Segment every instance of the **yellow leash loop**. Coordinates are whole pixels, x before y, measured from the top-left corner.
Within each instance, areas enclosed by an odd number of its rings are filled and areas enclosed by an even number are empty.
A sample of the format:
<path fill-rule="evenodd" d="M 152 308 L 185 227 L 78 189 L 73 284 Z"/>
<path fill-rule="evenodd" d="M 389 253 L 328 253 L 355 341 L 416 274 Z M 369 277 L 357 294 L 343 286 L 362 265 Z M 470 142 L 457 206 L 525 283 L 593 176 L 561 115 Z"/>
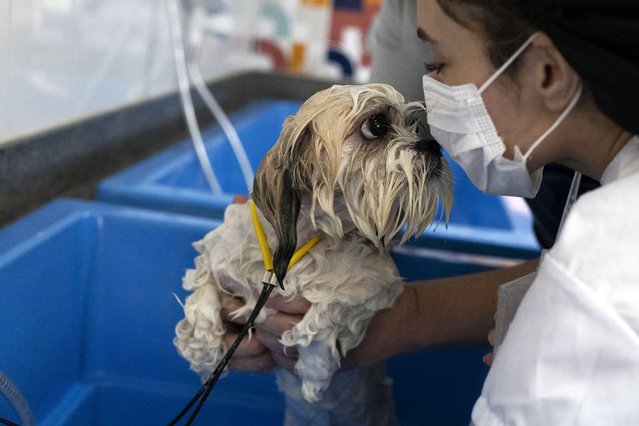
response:
<path fill-rule="evenodd" d="M 255 203 L 251 199 L 250 204 L 251 216 L 253 225 L 262 254 L 264 266 L 266 273 L 264 282 L 274 285 L 273 261 L 265 232 L 260 221 Z M 307 254 L 310 249 L 318 243 L 321 238 L 320 234 L 316 234 L 300 248 L 296 250 L 291 259 L 287 268 L 290 269 L 302 258 Z"/>

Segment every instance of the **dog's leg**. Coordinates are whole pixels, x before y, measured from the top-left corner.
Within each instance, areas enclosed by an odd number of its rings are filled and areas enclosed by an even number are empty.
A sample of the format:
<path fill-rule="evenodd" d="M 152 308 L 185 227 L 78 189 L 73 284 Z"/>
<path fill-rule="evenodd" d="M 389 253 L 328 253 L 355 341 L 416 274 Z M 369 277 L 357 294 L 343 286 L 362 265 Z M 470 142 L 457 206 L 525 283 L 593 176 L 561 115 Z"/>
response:
<path fill-rule="evenodd" d="M 203 262 L 196 262 L 198 269 L 189 270 L 184 278 L 184 288 L 196 290 L 186 299 L 184 306 L 185 318 L 178 323 L 175 330 L 176 334 L 174 343 L 179 353 L 190 362 L 191 368 L 202 377 L 208 376 L 214 369 L 226 350 L 223 341 L 225 331 L 221 317 L 222 305 L 218 288 L 212 281 L 209 273 L 198 268 Z"/>
<path fill-rule="evenodd" d="M 330 385 L 322 392 L 318 401 L 310 402 L 303 398 L 301 394 L 302 380 L 295 373 L 288 370 L 280 369 L 275 372 L 279 389 L 284 393 L 286 405 L 284 426 L 293 426 L 309 425 L 318 426 L 391 426 L 396 424 L 392 394 L 392 381 L 387 377 L 384 363 L 380 363 L 372 366 L 345 371 L 339 371 L 333 375 Z"/>

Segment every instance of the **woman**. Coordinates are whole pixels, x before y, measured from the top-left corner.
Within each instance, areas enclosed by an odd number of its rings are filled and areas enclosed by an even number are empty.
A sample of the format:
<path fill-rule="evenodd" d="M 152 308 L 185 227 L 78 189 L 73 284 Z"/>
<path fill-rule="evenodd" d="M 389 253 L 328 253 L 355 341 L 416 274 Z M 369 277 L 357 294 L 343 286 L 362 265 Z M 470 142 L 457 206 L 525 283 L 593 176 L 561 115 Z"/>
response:
<path fill-rule="evenodd" d="M 475 424 L 636 424 L 639 420 L 639 257 L 636 241 L 639 237 L 639 215 L 633 201 L 639 193 L 639 137 L 639 110 L 639 3 L 628 1 L 469 1 L 418 0 L 418 18 L 421 37 L 429 42 L 433 56 L 432 73 L 423 79 L 432 135 L 453 155 L 480 189 L 493 193 L 531 197 L 538 191 L 541 169 L 554 161 L 600 181 L 603 187 L 583 196 L 572 209 L 553 249 L 544 257 L 532 286 L 521 305 L 472 413 Z"/>
<path fill-rule="evenodd" d="M 634 0 L 569 1 L 565 0 L 417 0 L 419 36 L 429 43 L 433 57 L 423 84 L 432 134 L 462 166 L 476 185 L 487 192 L 532 197 L 538 189 L 542 167 L 556 161 L 601 182 L 602 187 L 583 196 L 574 206 L 554 247 L 547 253 L 494 362 L 473 413 L 474 424 L 557 424 L 561 423 L 634 424 L 639 422 L 639 253 L 639 212 L 635 206 L 639 190 L 639 123 L 639 23 L 639 4 Z M 361 365 L 399 353 L 441 343 L 478 341 L 493 325 L 497 285 L 536 269 L 530 262 L 512 269 L 409 285 L 394 307 L 380 314 L 371 324 L 363 344 L 346 357 L 346 365 Z M 273 362 L 291 367 L 295 354 L 284 354 L 276 339 L 307 307 L 299 299 L 290 306 L 275 298 L 271 303 L 286 313 L 274 317 L 256 331 L 257 339 L 245 344 L 234 368 L 252 370 L 269 367 Z"/>
<path fill-rule="evenodd" d="M 371 82 L 378 82 L 390 84 L 398 90 L 409 100 L 423 100 L 422 76 L 424 72 L 423 63 L 432 63 L 429 46 L 415 36 L 415 29 L 417 25 L 416 0 L 385 0 L 371 30 L 372 57 L 371 70 Z M 534 198 L 525 198 L 533 216 L 533 228 L 538 241 L 544 249 L 553 246 L 560 223 L 567 195 L 570 188 L 574 172 L 569 168 L 556 164 L 551 164 L 544 167 L 543 180 L 538 193 Z M 592 179 L 584 175 L 580 180 L 579 193 L 584 193 L 600 185 Z"/>

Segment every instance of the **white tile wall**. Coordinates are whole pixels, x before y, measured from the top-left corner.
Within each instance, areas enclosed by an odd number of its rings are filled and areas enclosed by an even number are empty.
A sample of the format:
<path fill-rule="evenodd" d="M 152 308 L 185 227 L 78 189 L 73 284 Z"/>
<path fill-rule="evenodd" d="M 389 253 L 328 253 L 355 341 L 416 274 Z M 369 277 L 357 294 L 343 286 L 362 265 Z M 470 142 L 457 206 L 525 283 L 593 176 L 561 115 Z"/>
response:
<path fill-rule="evenodd" d="M 125 104 L 174 90 L 176 86 L 170 30 L 168 24 L 166 4 L 164 0 L 0 0 L 0 144 L 8 142 L 17 137 L 36 132 Z M 230 57 L 228 52 L 238 52 L 238 40 L 208 40 L 203 73 L 208 78 L 245 66 L 247 61 Z M 230 4 L 235 6 L 242 3 L 245 7 L 259 4 L 259 0 L 234 0 Z M 222 0 L 205 0 L 209 3 L 229 4 Z M 224 48 L 224 43 L 232 43 L 233 49 Z M 249 47 L 240 43 L 239 50 Z"/>

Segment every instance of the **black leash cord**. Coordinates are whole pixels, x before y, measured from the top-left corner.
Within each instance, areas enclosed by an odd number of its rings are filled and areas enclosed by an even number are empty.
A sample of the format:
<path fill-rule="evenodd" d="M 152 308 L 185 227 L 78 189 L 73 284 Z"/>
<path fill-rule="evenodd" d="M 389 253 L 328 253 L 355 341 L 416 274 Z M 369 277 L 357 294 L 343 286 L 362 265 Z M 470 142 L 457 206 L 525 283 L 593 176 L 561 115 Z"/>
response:
<path fill-rule="evenodd" d="M 19 426 L 19 425 L 1 417 L 0 418 L 0 424 L 11 426 Z"/>
<path fill-rule="evenodd" d="M 213 372 L 201 387 L 196 394 L 182 410 L 167 426 L 175 426 L 179 420 L 181 420 L 196 402 L 200 400 L 193 412 L 186 422 L 184 426 L 190 426 L 195 419 L 222 373 L 239 345 L 253 325 L 256 318 L 266 302 L 275 286 L 268 283 L 263 283 L 263 288 L 257 302 L 246 323 L 241 330 L 233 344 L 228 350 Z"/>

